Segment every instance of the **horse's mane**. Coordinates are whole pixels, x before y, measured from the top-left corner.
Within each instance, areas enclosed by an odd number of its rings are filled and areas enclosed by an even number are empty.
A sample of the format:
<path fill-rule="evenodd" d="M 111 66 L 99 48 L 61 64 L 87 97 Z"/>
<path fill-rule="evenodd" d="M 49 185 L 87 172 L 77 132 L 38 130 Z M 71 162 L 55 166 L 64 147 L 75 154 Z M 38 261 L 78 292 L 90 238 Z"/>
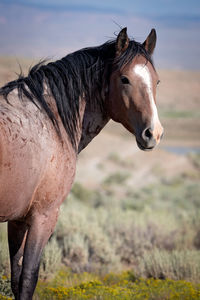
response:
<path fill-rule="evenodd" d="M 46 101 L 44 95 L 44 82 L 48 85 L 50 92 L 55 100 L 60 117 L 74 147 L 76 147 L 76 142 L 77 124 L 79 117 L 79 100 L 83 95 L 89 105 L 94 105 L 99 103 L 103 109 L 102 89 L 109 83 L 110 74 L 114 69 L 119 69 L 124 65 L 131 61 L 137 54 L 141 54 L 149 61 L 153 64 L 151 58 L 146 51 L 143 45 L 133 40 L 129 42 L 129 46 L 121 56 L 115 58 L 115 40 L 109 41 L 98 47 L 85 48 L 68 55 L 61 59 L 54 62 L 51 62 L 45 65 L 44 62 L 40 62 L 30 69 L 28 76 L 24 77 L 22 74 L 15 80 L 8 83 L 0 89 L 0 93 L 7 101 L 9 93 L 17 87 L 20 100 L 25 96 L 37 106 L 43 108 L 53 123 L 59 134 L 59 129 L 57 119 Z"/>

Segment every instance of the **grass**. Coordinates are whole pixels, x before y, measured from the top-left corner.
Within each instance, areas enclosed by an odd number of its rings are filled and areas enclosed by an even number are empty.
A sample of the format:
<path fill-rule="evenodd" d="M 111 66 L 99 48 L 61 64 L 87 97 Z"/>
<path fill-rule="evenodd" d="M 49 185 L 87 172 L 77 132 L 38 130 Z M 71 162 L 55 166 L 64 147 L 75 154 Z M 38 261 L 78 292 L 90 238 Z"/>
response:
<path fill-rule="evenodd" d="M 147 279 L 136 277 L 132 271 L 127 271 L 120 273 L 109 273 L 104 276 L 92 274 L 86 272 L 79 274 L 72 273 L 70 270 L 63 269 L 56 273 L 55 277 L 50 281 L 42 281 L 40 280 L 37 286 L 35 294 L 33 299 L 36 300 L 73 299 L 71 300 L 93 299 L 108 300 L 112 299 L 137 300 L 135 299 L 148 300 L 176 300 L 174 299 L 197 300 L 200 296 L 200 283 L 191 283 L 184 280 L 176 280 L 167 279 L 163 280 L 150 278 Z M 0 300 L 7 300 L 12 298 L 0 295 Z"/>
<path fill-rule="evenodd" d="M 40 283 L 38 286 L 36 291 L 35 300 L 44 299 L 86 299 L 125 299 L 129 300 L 134 299 L 150 299 L 154 300 L 159 299 L 165 300 L 166 299 L 199 299 L 200 293 L 200 284 L 195 284 L 184 281 L 175 281 L 168 279 L 164 280 L 154 279 L 153 278 L 149 279 L 136 278 L 133 272 L 127 271 L 119 274 L 113 273 L 108 274 L 105 276 L 96 276 L 86 273 L 80 275 L 67 273 L 62 271 L 55 278 L 55 280 L 49 283 Z"/>
<path fill-rule="evenodd" d="M 108 190 L 103 181 L 98 190 L 85 189 L 80 183 L 75 183 L 70 196 L 61 207 L 59 219 L 54 233 L 43 254 L 40 271 L 40 280 L 35 299 L 118 299 L 167 299 L 198 299 L 200 279 L 200 215 L 199 210 L 200 206 L 199 199 L 200 189 L 198 178 L 190 180 L 190 177 L 180 176 L 170 181 L 161 178 L 159 183 L 147 186 L 137 191 L 126 185 L 126 178 L 123 173 L 108 180 Z M 6 236 L 6 227 L 1 225 L 0 236 L 0 264 L 3 271 L 2 276 L 9 276 L 8 250 Z M 0 294 L 10 296 L 10 291 L 4 288 L 9 286 L 9 279 L 1 279 Z M 124 284 L 121 277 L 131 275 L 133 279 L 126 279 Z M 123 270 L 133 270 L 129 273 L 119 273 Z M 123 193 L 119 194 L 117 189 L 119 185 Z"/>

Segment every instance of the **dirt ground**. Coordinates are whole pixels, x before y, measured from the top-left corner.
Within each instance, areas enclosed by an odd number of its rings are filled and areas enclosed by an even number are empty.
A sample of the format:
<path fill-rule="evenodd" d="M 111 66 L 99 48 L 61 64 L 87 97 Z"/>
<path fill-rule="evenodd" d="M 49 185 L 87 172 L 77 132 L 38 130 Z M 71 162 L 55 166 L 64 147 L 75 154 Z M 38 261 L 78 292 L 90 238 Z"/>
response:
<path fill-rule="evenodd" d="M 200 72 L 184 71 L 158 70 L 161 82 L 158 87 L 157 104 L 161 122 L 163 124 L 165 132 L 164 137 L 161 143 L 156 149 L 151 152 L 143 152 L 137 148 L 134 137 L 129 134 L 122 126 L 111 121 L 104 129 L 80 155 L 78 159 L 76 180 L 87 187 L 94 188 L 101 184 L 105 179 L 114 174 L 126 174 L 128 177 L 128 184 L 137 188 L 162 178 L 171 178 L 177 175 L 188 173 L 192 174 L 195 168 L 188 154 L 190 151 L 200 152 Z M 19 62 L 26 73 L 30 65 L 33 65 L 36 61 L 24 58 L 16 60 L 15 58 L 4 57 L 0 57 L 0 85 L 16 78 L 16 73 L 20 73 Z"/>

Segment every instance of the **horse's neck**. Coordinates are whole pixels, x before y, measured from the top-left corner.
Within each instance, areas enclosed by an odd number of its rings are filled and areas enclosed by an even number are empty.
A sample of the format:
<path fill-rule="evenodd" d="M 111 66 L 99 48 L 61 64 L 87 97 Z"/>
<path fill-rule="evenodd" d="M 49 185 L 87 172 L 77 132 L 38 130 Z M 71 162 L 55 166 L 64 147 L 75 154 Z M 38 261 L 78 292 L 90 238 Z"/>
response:
<path fill-rule="evenodd" d="M 109 117 L 104 112 L 103 114 L 101 108 L 97 106 L 92 110 L 90 109 L 88 105 L 86 105 L 83 117 L 81 132 L 81 136 L 78 149 L 79 154 L 91 141 L 95 136 L 99 134 L 99 133 L 107 123 L 109 121 Z"/>

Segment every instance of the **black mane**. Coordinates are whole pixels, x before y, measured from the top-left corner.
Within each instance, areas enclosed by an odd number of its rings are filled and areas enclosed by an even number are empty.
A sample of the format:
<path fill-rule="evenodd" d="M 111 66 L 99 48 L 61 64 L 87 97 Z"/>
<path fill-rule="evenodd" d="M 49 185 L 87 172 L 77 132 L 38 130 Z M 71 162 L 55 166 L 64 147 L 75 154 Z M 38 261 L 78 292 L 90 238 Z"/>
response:
<path fill-rule="evenodd" d="M 100 46 L 82 49 L 66 56 L 60 60 L 46 64 L 40 63 L 36 64 L 29 72 L 27 77 L 20 75 L 18 79 L 10 82 L 0 89 L 0 94 L 7 100 L 9 93 L 16 88 L 18 89 L 18 94 L 21 99 L 25 96 L 37 106 L 43 108 L 53 123 L 59 134 L 59 129 L 57 120 L 51 109 L 47 103 L 43 95 L 44 89 L 44 83 L 46 82 L 52 95 L 55 100 L 60 117 L 74 147 L 76 148 L 76 142 L 77 124 L 79 116 L 79 100 L 83 95 L 89 105 L 94 105 L 98 102 L 103 109 L 102 89 L 109 84 L 110 75 L 113 69 L 119 69 L 124 65 L 131 61 L 137 54 L 141 54 L 149 61 L 153 64 L 151 58 L 146 51 L 143 45 L 134 41 L 130 41 L 128 48 L 123 54 L 116 59 L 115 56 L 115 41 L 109 41 Z"/>

